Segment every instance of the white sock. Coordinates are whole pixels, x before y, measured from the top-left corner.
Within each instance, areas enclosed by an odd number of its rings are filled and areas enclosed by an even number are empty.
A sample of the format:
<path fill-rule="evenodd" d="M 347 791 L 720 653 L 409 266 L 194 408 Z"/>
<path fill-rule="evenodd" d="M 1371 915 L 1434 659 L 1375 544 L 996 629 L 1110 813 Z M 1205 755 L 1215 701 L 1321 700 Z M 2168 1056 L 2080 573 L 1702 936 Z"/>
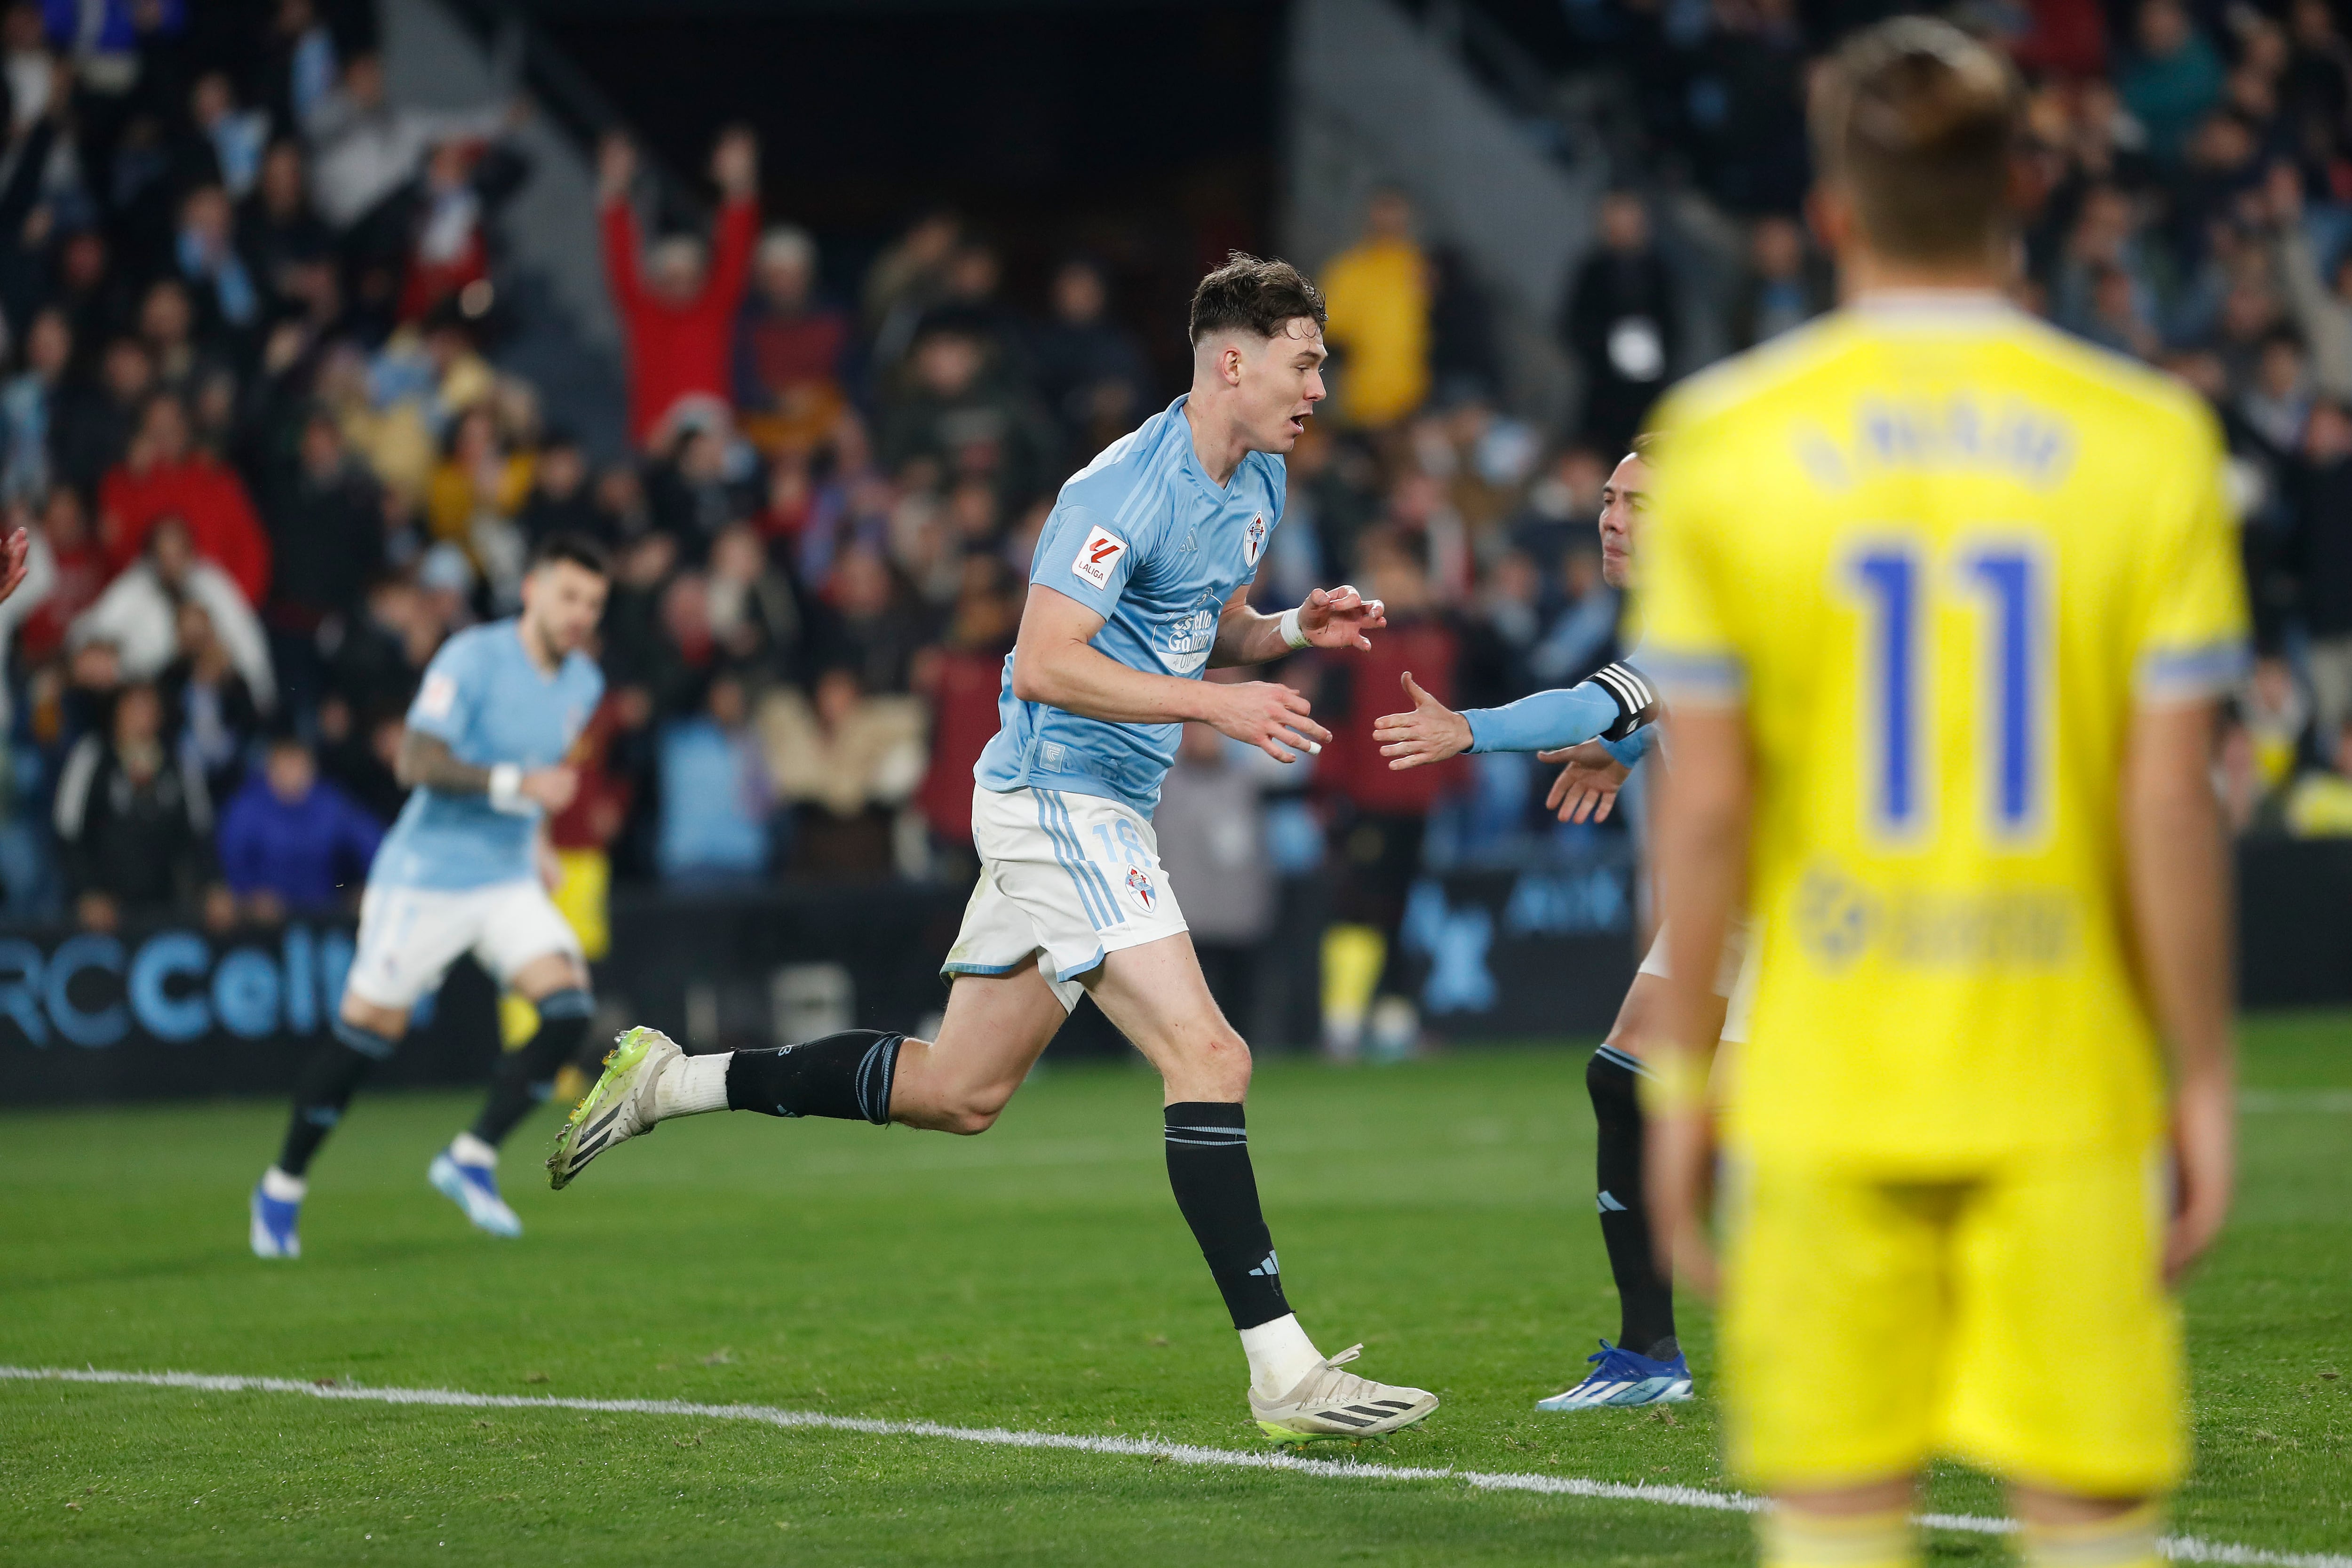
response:
<path fill-rule="evenodd" d="M 666 1067 L 656 1087 L 656 1120 L 727 1110 L 727 1075 L 732 1053 L 718 1052 L 683 1057 Z"/>
<path fill-rule="evenodd" d="M 276 1202 L 300 1203 L 307 1194 L 307 1180 L 286 1173 L 274 1165 L 266 1170 L 261 1181 L 261 1187 L 265 1195 Z"/>
<path fill-rule="evenodd" d="M 1286 1394 L 1323 1359 L 1292 1313 L 1238 1332 L 1248 1361 L 1253 1392 L 1270 1400 Z"/>
<path fill-rule="evenodd" d="M 448 1152 L 457 1163 L 478 1167 L 495 1167 L 499 1159 L 499 1149 L 468 1131 L 460 1131 L 448 1145 Z"/>

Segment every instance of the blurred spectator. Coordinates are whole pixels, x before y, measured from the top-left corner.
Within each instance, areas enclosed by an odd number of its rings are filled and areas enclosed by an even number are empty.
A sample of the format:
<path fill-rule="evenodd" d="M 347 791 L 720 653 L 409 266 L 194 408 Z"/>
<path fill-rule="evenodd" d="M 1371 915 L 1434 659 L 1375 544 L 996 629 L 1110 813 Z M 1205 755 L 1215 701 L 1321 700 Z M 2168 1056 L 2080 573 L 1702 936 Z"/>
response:
<path fill-rule="evenodd" d="M 762 448 L 814 444 L 837 418 L 845 404 L 852 331 L 846 313 L 817 293 L 818 257 L 815 242 L 803 228 L 780 225 L 762 235 L 755 254 L 751 289 L 738 324 L 735 350 L 735 393 L 747 434 Z"/>
<path fill-rule="evenodd" d="M 1802 229 L 1792 218 L 1769 215 L 1756 221 L 1751 231 L 1748 262 L 1734 301 L 1731 322 L 1732 346 L 1743 350 L 1784 332 L 1828 309 L 1832 298 L 1832 282 L 1828 267 L 1808 248 Z"/>
<path fill-rule="evenodd" d="M 1050 317 L 1035 332 L 1030 353 L 1037 368 L 1039 394 L 1065 433 L 1069 455 L 1078 458 L 1101 449 L 1139 423 L 1150 384 L 1149 367 L 1134 335 L 1109 316 L 1108 283 L 1099 266 L 1082 257 L 1064 262 L 1054 276 L 1049 300 Z"/>
<path fill-rule="evenodd" d="M 831 592 L 835 620 L 831 661 L 848 671 L 863 690 L 887 695 L 907 692 L 914 658 L 929 639 L 923 617 L 897 575 L 877 552 L 862 546 L 846 552 L 837 563 Z"/>
<path fill-rule="evenodd" d="M 730 440 L 731 432 L 720 420 L 698 415 L 677 421 L 665 455 L 646 467 L 645 489 L 653 524 L 671 533 L 689 558 L 699 559 L 718 533 L 751 515 L 754 508 L 754 475 L 746 452 Z"/>
<path fill-rule="evenodd" d="M 662 443 L 683 402 L 727 402 L 732 386 L 730 364 L 732 328 L 742 299 L 757 226 L 758 146 L 749 132 L 738 129 L 721 133 L 711 155 L 711 173 L 723 198 L 711 246 L 697 237 L 674 234 L 656 242 L 640 267 L 638 226 L 628 198 L 636 157 L 629 142 L 617 135 L 606 137 L 600 153 L 599 186 L 607 279 L 628 341 L 630 437 L 641 445 Z"/>
<path fill-rule="evenodd" d="M 1316 760 L 1315 786 L 1328 805 L 1332 860 L 1339 869 L 1331 925 L 1325 933 L 1323 950 L 1325 1047 L 1344 1059 L 1357 1054 L 1376 996 L 1404 1000 L 1395 944 L 1412 883 L 1419 874 L 1428 815 L 1440 796 L 1461 786 L 1460 761 L 1399 772 L 1391 770 L 1371 739 L 1373 718 L 1410 706 L 1401 679 L 1407 673 L 1441 702 L 1452 703 L 1461 642 L 1456 628 L 1439 611 L 1422 557 L 1394 539 L 1381 538 L 1366 550 L 1368 595 L 1384 601 L 1390 625 L 1368 653 L 1326 662 L 1315 713 L 1334 736 Z"/>
<path fill-rule="evenodd" d="M 724 531 L 712 544 L 708 582 L 707 616 L 719 667 L 738 679 L 754 700 L 775 681 L 801 681 L 807 642 L 807 617 L 797 588 L 787 572 L 773 564 L 758 534 L 748 525 L 737 524 Z"/>
<path fill-rule="evenodd" d="M 778 798 L 795 808 L 791 869 L 797 875 L 828 878 L 860 878 L 887 875 L 898 860 L 894 813 L 913 795 L 924 771 L 922 706 L 909 697 L 866 695 L 854 670 L 835 667 L 818 677 L 812 700 L 790 686 L 776 689 L 761 701 L 756 723 Z"/>
<path fill-rule="evenodd" d="M 177 608 L 184 601 L 198 605 L 259 706 L 266 710 L 275 703 L 275 684 L 261 626 L 234 582 L 220 567 L 194 554 L 191 531 L 176 515 L 159 519 L 150 532 L 143 556 L 121 572 L 71 627 L 68 638 L 76 647 L 100 640 L 117 648 L 124 678 L 142 681 L 156 679 L 182 652 Z"/>
<path fill-rule="evenodd" d="M 517 518 L 526 546 L 531 548 L 556 533 L 572 533 L 610 544 L 617 532 L 613 517 L 599 506 L 590 489 L 588 461 L 576 437 L 567 430 L 556 429 L 544 436 L 531 467 L 531 485 Z"/>
<path fill-rule="evenodd" d="M 274 662 L 304 710 L 314 703 L 323 679 L 318 639 L 329 622 L 357 613 L 367 584 L 382 570 L 383 560 L 383 497 L 381 488 L 349 450 L 334 416 L 320 407 L 304 416 L 292 461 L 283 463 L 265 498 L 264 513 L 273 546 L 272 590 L 263 610 Z"/>
<path fill-rule="evenodd" d="M 881 432 L 880 458 L 891 474 L 904 478 L 910 465 L 924 464 L 932 475 L 952 474 L 988 480 L 1007 508 L 1020 506 L 1055 482 L 1058 442 L 1044 414 L 992 356 L 990 342 L 953 319 L 922 331 L 910 355 L 908 384 L 887 406 Z"/>
<path fill-rule="evenodd" d="M 164 736 L 162 704 L 153 686 L 136 681 L 120 689 L 106 731 L 87 734 L 69 751 L 60 775 L 53 813 L 65 882 L 78 919 L 89 930 L 113 931 L 126 918 L 154 917 L 202 902 L 208 922 L 225 926 L 234 916 L 234 900 L 215 878 L 212 808 L 200 771 L 173 759 Z"/>
<path fill-rule="evenodd" d="M 248 333 L 260 327 L 265 303 L 264 294 L 236 244 L 233 206 L 227 191 L 216 184 L 196 187 L 183 199 L 175 250 L 180 273 L 186 285 L 199 295 L 203 320 L 230 335 Z"/>
<path fill-rule="evenodd" d="M 448 431 L 442 459 L 429 479 L 425 500 L 426 525 L 433 539 L 461 548 L 491 581 L 504 603 L 517 591 L 528 547 L 515 521 L 530 493 L 533 466 L 529 453 L 509 449 L 492 409 L 479 404 L 460 415 Z"/>
<path fill-rule="evenodd" d="M 1364 237 L 1325 265 L 1320 280 L 1329 316 L 1326 337 L 1335 355 L 1335 403 L 1345 422 L 1360 426 L 1381 428 L 1414 413 L 1427 398 L 1430 386 L 1430 310 L 1433 290 L 1430 263 L 1414 238 L 1412 208 L 1402 191 L 1390 186 L 1375 192 L 1368 205 Z"/>
<path fill-rule="evenodd" d="M 264 602 L 270 576 L 270 545 L 238 476 L 209 454 L 194 447 L 186 406 L 178 395 L 166 392 L 149 397 L 125 461 L 109 471 L 100 489 L 100 539 L 110 562 L 120 571 L 144 550 L 149 531 L 164 516 L 183 521 L 196 553 L 226 573 L 247 605 Z"/>
<path fill-rule="evenodd" d="M 97 599 L 110 575 L 79 492 L 61 484 L 50 491 L 41 511 L 37 531 L 40 553 L 47 558 L 55 574 L 51 585 L 37 595 L 22 589 L 17 596 L 26 603 L 18 647 L 28 659 L 45 659 L 63 645 L 70 624 Z"/>
<path fill-rule="evenodd" d="M 1584 437 L 1605 449 L 1622 451 L 1662 390 L 1679 348 L 1677 289 L 1664 262 L 1653 245 L 1648 211 L 1639 195 L 1618 190 L 1603 197 L 1599 216 L 1600 245 L 1577 268 L 1559 322 L 1561 342 L 1583 378 L 1584 395 L 1581 428 Z"/>
<path fill-rule="evenodd" d="M 253 689 L 236 668 L 203 605 L 185 600 L 177 606 L 175 620 L 179 655 L 164 669 L 158 683 L 169 729 L 175 736 L 181 760 L 203 773 L 211 799 L 224 799 L 240 784 L 251 762 L 250 751 L 260 731 L 262 712 Z"/>
<path fill-rule="evenodd" d="M 319 763 L 323 775 L 347 793 L 375 821 L 387 823 L 397 817 L 408 793 L 394 771 L 406 729 L 400 710 L 355 715 L 351 703 L 341 695 L 331 695 L 320 703 L 318 713 Z"/>
<path fill-rule="evenodd" d="M 921 316 L 946 292 L 948 269 L 961 242 L 961 225 L 952 214 L 934 211 L 917 219 L 898 240 L 885 249 L 870 268 L 864 283 L 863 308 L 877 368 L 886 373 L 895 369 L 912 343 Z"/>
<path fill-rule="evenodd" d="M 500 142 L 449 141 L 435 145 L 408 197 L 412 211 L 405 270 L 396 315 L 403 321 L 417 321 L 446 301 L 472 300 L 469 291 L 488 283 L 491 257 L 490 223 L 498 211 L 521 189 L 530 177 L 530 165 L 520 153 Z"/>
<path fill-rule="evenodd" d="M 2305 771 L 2291 786 L 2284 804 L 2284 822 L 2288 832 L 2298 837 L 2352 837 L 2352 729 L 2321 732 L 2329 742 L 2326 766 L 2315 766 Z"/>
<path fill-rule="evenodd" d="M 87 493 L 95 492 L 100 481 L 128 448 L 140 412 L 154 387 L 153 361 L 134 338 L 117 337 L 103 349 L 96 386 L 76 390 L 68 379 L 68 392 L 53 403 L 50 449 L 58 477 Z"/>
<path fill-rule="evenodd" d="M 320 778 L 314 755 L 299 737 L 285 733 L 271 739 L 262 766 L 254 768 L 221 814 L 217 853 L 226 881 L 248 919 L 271 923 L 291 914 L 320 912 L 353 905 L 383 835 L 383 825 L 332 783 Z"/>
<path fill-rule="evenodd" d="M 658 861 L 663 877 L 674 880 L 759 876 L 767 867 L 770 850 L 768 824 L 775 792 L 769 763 L 748 721 L 747 698 L 740 681 L 722 675 L 710 682 L 703 715 L 673 721 L 664 728 L 660 740 L 661 822 Z"/>
<path fill-rule="evenodd" d="M 1023 604 L 1008 569 L 996 558 L 978 554 L 964 558 L 961 587 L 948 625 L 944 646 L 918 667 L 917 685 L 929 704 L 929 751 L 928 767 L 915 800 L 939 847 L 950 847 L 970 863 L 972 771 L 997 728 L 1004 661 L 1017 633 Z"/>
<path fill-rule="evenodd" d="M 62 312 L 48 308 L 34 317 L 26 331 L 23 369 L 0 390 L 0 443 L 5 444 L 0 465 L 0 501 L 38 501 L 47 492 L 53 478 L 51 450 L 56 405 L 64 390 L 73 351 L 72 331 Z"/>
<path fill-rule="evenodd" d="M 1273 930 L 1276 905 L 1276 878 L 1266 851 L 1263 793 L 1266 780 L 1263 753 L 1236 747 L 1207 724 L 1187 723 L 1152 819 L 1161 865 L 1182 906 L 1194 946 L 1212 993 L 1227 1019 L 1241 1029 L 1251 1027 L 1262 945 Z"/>
<path fill-rule="evenodd" d="M 322 285 L 331 286 L 334 275 L 329 265 L 333 236 L 310 205 L 307 191 L 307 171 L 301 145 L 290 139 L 272 142 L 263 154 L 255 188 L 244 199 L 237 218 L 237 237 L 255 277 L 278 302 L 313 302 Z"/>
<path fill-rule="evenodd" d="M 2288 553 L 2300 588 L 2299 611 L 2310 641 L 2305 657 L 2311 682 L 2313 720 L 2319 735 L 2331 739 L 2352 717 L 2352 415 L 2336 404 L 2322 404 L 2314 412 L 2304 451 L 2305 465 Z"/>
<path fill-rule="evenodd" d="M 2134 46 L 2116 81 L 2123 101 L 2147 132 L 2150 150 L 2159 161 L 2176 160 L 2190 131 L 2221 99 L 2225 79 L 2221 61 L 2179 0 L 2140 0 L 2135 26 Z"/>
<path fill-rule="evenodd" d="M 240 109 L 233 82 L 224 71 L 210 71 L 197 79 L 190 96 L 190 115 L 194 127 L 204 140 L 220 184 L 233 201 L 244 199 L 258 182 L 270 120 L 263 109 Z"/>
<path fill-rule="evenodd" d="M 1429 250 L 1432 296 L 1430 310 L 1430 370 L 1434 397 L 1439 401 L 1470 399 L 1490 404 L 1498 403 L 1507 393 L 1504 366 L 1497 341 L 1494 300 L 1477 278 L 1470 257 L 1458 246 L 1438 245 Z"/>
<path fill-rule="evenodd" d="M 338 230 L 350 231 L 372 217 L 384 217 L 383 205 L 420 172 L 426 153 L 438 142 L 488 137 L 497 130 L 509 111 L 502 108 L 461 111 L 429 110 L 392 103 L 387 96 L 382 61 L 373 54 L 361 54 L 349 60 L 335 89 L 312 103 L 299 122 L 310 144 L 312 195 L 319 212 Z"/>

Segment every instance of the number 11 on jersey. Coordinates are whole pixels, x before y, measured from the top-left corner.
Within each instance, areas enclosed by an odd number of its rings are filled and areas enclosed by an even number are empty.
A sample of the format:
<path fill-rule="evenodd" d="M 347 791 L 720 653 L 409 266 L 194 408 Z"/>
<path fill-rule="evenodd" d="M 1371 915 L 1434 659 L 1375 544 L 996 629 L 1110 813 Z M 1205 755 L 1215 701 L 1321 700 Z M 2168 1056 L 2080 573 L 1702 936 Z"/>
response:
<path fill-rule="evenodd" d="M 1943 552 L 1915 537 L 1879 538 L 1859 544 L 1843 557 L 1838 574 L 1863 608 L 1859 659 L 1864 832 L 1884 844 L 1918 847 L 1933 837 L 1932 780 L 1924 773 L 1937 684 L 1935 620 L 1946 593 L 1977 604 L 1978 726 L 1969 747 L 1983 766 L 1978 820 L 1990 841 L 2021 848 L 2044 827 L 2053 754 L 2049 736 L 2055 684 L 2051 609 L 2054 574 L 2042 542 L 2030 536 L 1976 533 Z"/>

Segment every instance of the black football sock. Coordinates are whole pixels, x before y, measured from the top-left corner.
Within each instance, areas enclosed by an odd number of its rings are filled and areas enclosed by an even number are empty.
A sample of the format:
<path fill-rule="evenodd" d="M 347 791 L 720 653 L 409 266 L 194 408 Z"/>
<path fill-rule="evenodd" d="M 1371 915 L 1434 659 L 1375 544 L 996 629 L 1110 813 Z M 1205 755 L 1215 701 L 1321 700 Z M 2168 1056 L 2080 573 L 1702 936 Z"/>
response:
<path fill-rule="evenodd" d="M 391 1057 L 395 1042 L 338 1017 L 331 1026 L 332 1038 L 315 1049 L 298 1076 L 293 1110 L 276 1167 L 289 1176 L 302 1177 L 320 1144 L 339 1121 L 356 1089 L 374 1062 Z"/>
<path fill-rule="evenodd" d="M 1657 1271 L 1643 1180 L 1644 1124 L 1635 1091 L 1639 1060 L 1604 1044 L 1591 1058 L 1585 1076 L 1598 1126 L 1597 1179 L 1599 1216 L 1611 1268 L 1621 1299 L 1620 1346 L 1655 1359 L 1670 1359 L 1677 1353 L 1671 1285 Z"/>
<path fill-rule="evenodd" d="M 1267 1226 L 1264 1219 L 1248 1151 L 1244 1106 L 1236 1102 L 1182 1102 L 1165 1106 L 1166 1155 L 1171 1188 L 1206 1259 L 1237 1330 L 1249 1330 L 1289 1314 Z"/>
<path fill-rule="evenodd" d="M 496 1148 L 535 1106 L 551 1097 L 556 1074 L 579 1049 L 593 1013 L 593 999 L 584 988 L 570 987 L 549 994 L 535 1004 L 541 1024 L 532 1037 L 517 1048 L 504 1054 L 495 1074 L 490 1093 L 470 1131 L 474 1136 Z"/>
<path fill-rule="evenodd" d="M 732 1053 L 727 1072 L 727 1098 L 730 1110 L 749 1110 L 782 1117 L 819 1117 L 866 1121 L 877 1125 L 889 1124 L 891 1090 L 903 1035 L 853 1029 L 781 1049 L 745 1050 Z"/>

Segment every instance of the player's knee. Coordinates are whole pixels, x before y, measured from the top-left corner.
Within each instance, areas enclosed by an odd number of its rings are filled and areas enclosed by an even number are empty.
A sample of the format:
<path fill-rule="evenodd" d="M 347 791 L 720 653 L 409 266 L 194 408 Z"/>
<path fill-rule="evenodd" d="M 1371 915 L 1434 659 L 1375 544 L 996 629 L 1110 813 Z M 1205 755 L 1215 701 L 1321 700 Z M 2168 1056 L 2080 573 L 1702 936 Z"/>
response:
<path fill-rule="evenodd" d="M 1238 1102 L 1244 1098 L 1252 1078 L 1252 1057 L 1245 1040 L 1229 1027 L 1219 1027 L 1187 1062 L 1184 1069 L 1191 1085 L 1186 1098 Z"/>
<path fill-rule="evenodd" d="M 1017 1085 L 989 1085 L 961 1091 L 952 1096 L 940 1112 L 940 1129 L 961 1136 L 977 1136 L 994 1125 Z"/>

